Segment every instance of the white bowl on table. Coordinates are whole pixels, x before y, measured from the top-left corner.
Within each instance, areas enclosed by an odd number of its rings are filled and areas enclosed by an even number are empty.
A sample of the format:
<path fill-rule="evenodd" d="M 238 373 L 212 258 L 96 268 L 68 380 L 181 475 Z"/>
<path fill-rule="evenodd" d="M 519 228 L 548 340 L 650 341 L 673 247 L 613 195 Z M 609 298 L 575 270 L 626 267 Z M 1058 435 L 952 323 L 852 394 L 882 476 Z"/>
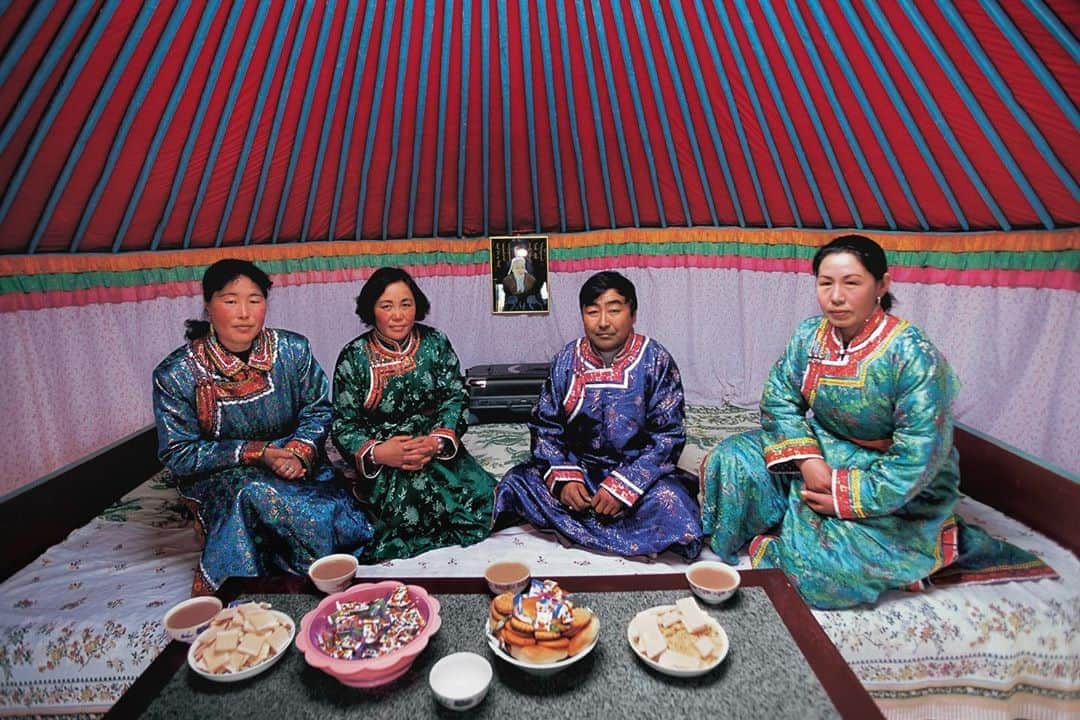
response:
<path fill-rule="evenodd" d="M 443 657 L 435 663 L 429 674 L 429 684 L 436 698 L 441 704 L 449 709 L 461 711 L 469 709 L 479 704 L 484 698 L 492 680 L 493 672 L 491 665 L 486 658 L 472 652 L 457 652 Z"/>
<path fill-rule="evenodd" d="M 498 658 L 531 674 L 540 677 L 553 675 L 576 663 L 592 652 L 598 642 L 599 636 L 599 619 L 594 615 L 593 622 L 597 624 L 596 636 L 590 644 L 577 653 L 562 660 L 550 663 L 534 663 L 518 659 L 503 650 L 498 639 L 491 631 L 489 623 L 486 619 L 484 625 L 484 633 L 490 647 Z"/>
<path fill-rule="evenodd" d="M 187 661 L 190 668 L 200 676 L 213 681 L 226 683 L 242 681 L 260 674 L 264 672 L 274 665 L 285 655 L 295 636 L 296 626 L 295 622 L 286 614 L 275 610 L 268 610 L 269 613 L 288 629 L 289 637 L 279 652 L 270 655 L 259 663 L 235 672 L 229 672 L 213 673 L 198 667 L 195 655 L 196 649 L 203 634 L 217 631 L 213 628 L 206 630 L 192 643 L 187 655 Z"/>

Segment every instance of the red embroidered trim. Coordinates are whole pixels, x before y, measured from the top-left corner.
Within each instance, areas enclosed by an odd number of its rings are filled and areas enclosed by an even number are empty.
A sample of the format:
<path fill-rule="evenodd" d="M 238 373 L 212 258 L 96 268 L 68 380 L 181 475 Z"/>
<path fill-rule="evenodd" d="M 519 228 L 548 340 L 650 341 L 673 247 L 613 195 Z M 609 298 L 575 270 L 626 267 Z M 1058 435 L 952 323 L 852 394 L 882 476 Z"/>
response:
<path fill-rule="evenodd" d="M 810 437 L 796 438 L 772 445 L 765 448 L 763 452 L 767 468 L 795 458 L 822 457 L 822 452 L 816 440 Z"/>
<path fill-rule="evenodd" d="M 640 494 L 615 475 L 608 475 L 599 485 L 627 506 L 633 506 L 635 502 L 639 499 Z"/>
<path fill-rule="evenodd" d="M 439 427 L 432 430 L 429 435 L 445 439 L 452 444 L 452 453 L 441 457 L 437 455 L 440 459 L 451 459 L 456 455 L 459 448 L 459 442 L 456 434 L 452 429 Z"/>
<path fill-rule="evenodd" d="M 365 345 L 370 367 L 370 386 L 364 402 L 364 409 L 371 410 L 379 404 L 384 390 L 390 378 L 406 374 L 416 368 L 415 357 L 418 351 L 420 343 L 419 330 L 414 327 L 403 351 L 397 352 L 385 347 L 372 337 L 367 338 Z"/>
<path fill-rule="evenodd" d="M 586 337 L 578 340 L 574 360 L 573 375 L 571 385 L 563 402 L 566 413 L 571 416 L 580 403 L 588 385 L 602 383 L 621 384 L 627 384 L 626 373 L 637 364 L 640 354 L 646 343 L 647 337 L 634 333 L 627 341 L 620 352 L 614 359 L 611 368 L 603 367 L 603 360 L 592 349 Z"/>
<path fill-rule="evenodd" d="M 196 413 L 201 431 L 212 437 L 217 437 L 217 404 L 223 402 L 238 402 L 257 397 L 271 389 L 269 374 L 275 357 L 276 333 L 272 330 L 264 329 L 253 343 L 251 356 L 246 364 L 220 346 L 212 335 L 192 340 L 189 358 L 193 364 L 192 371 L 196 379 Z M 215 379 L 214 375 L 220 375 L 223 379 Z"/>
<path fill-rule="evenodd" d="M 257 465 L 261 460 L 269 443 L 264 441 L 248 441 L 242 446 L 241 453 L 241 462 L 246 465 Z"/>
<path fill-rule="evenodd" d="M 808 363 L 803 378 L 801 394 L 812 407 L 819 384 L 834 384 L 861 387 L 865 384 L 866 370 L 869 362 L 884 352 L 899 333 L 910 324 L 906 321 L 887 314 L 878 308 L 855 339 L 845 349 L 839 335 L 828 322 L 827 318 L 822 318 L 809 353 Z"/>
<path fill-rule="evenodd" d="M 544 480 L 547 487 L 553 494 L 557 484 L 565 482 L 584 482 L 585 477 L 583 471 L 577 468 L 564 466 L 551 466 L 545 475 Z"/>
<path fill-rule="evenodd" d="M 778 539 L 777 536 L 769 534 L 761 534 L 754 537 L 749 544 L 748 553 L 752 566 L 757 567 L 764 555 L 764 551 L 769 543 Z"/>
<path fill-rule="evenodd" d="M 316 458 L 316 450 L 309 444 L 300 440 L 293 439 L 284 444 L 284 449 L 292 453 L 299 459 L 306 469 L 310 469 Z"/>
<path fill-rule="evenodd" d="M 842 519 L 851 519 L 863 516 L 854 505 L 852 499 L 852 482 L 858 482 L 857 470 L 854 476 L 848 469 L 833 469 L 833 495 L 837 516 Z"/>

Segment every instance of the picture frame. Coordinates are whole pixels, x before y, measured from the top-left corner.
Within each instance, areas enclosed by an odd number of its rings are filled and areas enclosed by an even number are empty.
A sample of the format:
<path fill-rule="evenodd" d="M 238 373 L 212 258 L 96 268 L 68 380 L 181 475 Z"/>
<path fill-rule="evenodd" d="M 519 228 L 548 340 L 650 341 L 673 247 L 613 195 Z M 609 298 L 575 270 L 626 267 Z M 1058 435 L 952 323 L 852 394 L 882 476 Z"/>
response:
<path fill-rule="evenodd" d="M 490 272 L 492 313 L 499 315 L 530 314 L 547 314 L 550 310 L 550 300 L 548 276 L 548 236 L 542 235 L 490 236 Z"/>

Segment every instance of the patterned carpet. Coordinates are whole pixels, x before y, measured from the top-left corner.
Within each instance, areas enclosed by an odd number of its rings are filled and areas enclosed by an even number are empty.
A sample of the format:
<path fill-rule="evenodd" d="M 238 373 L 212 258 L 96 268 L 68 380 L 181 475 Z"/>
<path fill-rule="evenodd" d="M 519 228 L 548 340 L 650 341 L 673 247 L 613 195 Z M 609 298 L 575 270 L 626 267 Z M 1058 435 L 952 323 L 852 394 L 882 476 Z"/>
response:
<path fill-rule="evenodd" d="M 1060 580 L 937 589 L 921 594 L 892 593 L 874 607 L 814 614 L 888 717 L 1080 718 L 1080 561 L 1071 553 L 989 507 L 965 498 L 959 508 L 967 519 L 1044 557 L 1062 575 Z M 0 586 L 0 716 L 104 712 L 165 645 L 166 637 L 159 621 L 164 609 L 187 596 L 199 551 L 188 517 L 163 471 L 144 483 Z M 444 548 L 406 561 L 391 561 L 363 568 L 364 574 L 379 576 L 475 576 L 493 559 L 517 558 L 529 563 L 537 574 L 561 575 L 664 572 L 684 566 L 683 560 L 669 553 L 656 558 L 613 558 L 562 545 L 555 536 L 525 527 L 509 528 L 471 548 Z M 730 407 L 688 409 L 689 441 L 680 465 L 695 472 L 701 456 L 723 437 L 758 426 L 757 412 Z M 465 435 L 465 446 L 496 476 L 529 454 L 529 438 L 525 425 L 480 425 Z"/>

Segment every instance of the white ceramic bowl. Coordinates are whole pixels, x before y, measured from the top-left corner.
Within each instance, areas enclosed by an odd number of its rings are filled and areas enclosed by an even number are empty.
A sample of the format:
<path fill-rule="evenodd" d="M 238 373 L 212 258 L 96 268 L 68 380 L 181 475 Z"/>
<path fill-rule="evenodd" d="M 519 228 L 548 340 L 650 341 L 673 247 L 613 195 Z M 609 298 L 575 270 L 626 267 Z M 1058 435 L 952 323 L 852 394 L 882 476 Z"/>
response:
<path fill-rule="evenodd" d="M 163 619 L 163 624 L 168 635 L 172 638 L 181 642 L 190 643 L 203 631 L 208 627 L 213 617 L 222 610 L 223 605 L 221 600 L 212 596 L 201 596 L 188 599 L 179 603 L 168 610 Z"/>
<path fill-rule="evenodd" d="M 663 665 L 653 660 L 640 650 L 635 643 L 635 638 L 637 634 L 634 629 L 634 622 L 642 615 L 647 613 L 659 615 L 675 609 L 676 605 L 664 605 L 651 608 L 640 613 L 627 625 L 627 639 L 638 658 L 651 667 L 661 673 L 676 677 L 696 677 L 709 672 L 721 663 L 728 653 L 730 644 L 726 631 L 715 619 L 706 614 L 707 621 L 718 634 L 720 647 L 715 658 L 701 667 L 690 669 L 674 668 Z"/>
<path fill-rule="evenodd" d="M 497 595 L 509 592 L 516 594 L 524 590 L 529 584 L 531 572 L 528 566 L 524 563 L 516 561 L 500 561 L 489 564 L 485 570 L 485 579 L 491 593 Z"/>
<path fill-rule="evenodd" d="M 342 553 L 329 555 L 320 558 L 311 564 L 308 571 L 308 575 L 317 588 L 324 593 L 331 594 L 344 591 L 351 585 L 356 573 L 359 564 L 357 558 L 351 555 Z M 333 572 L 327 573 L 326 570 L 334 568 Z"/>
<path fill-rule="evenodd" d="M 289 639 L 278 653 L 269 656 L 261 662 L 250 667 L 231 673 L 212 673 L 197 667 L 195 656 L 196 643 L 193 643 L 189 649 L 187 657 L 189 667 L 197 674 L 212 681 L 225 683 L 241 681 L 262 673 L 278 662 L 287 651 L 295 635 L 296 624 L 287 614 L 272 609 L 270 613 L 276 617 L 278 621 L 286 625 L 289 631 Z"/>
<path fill-rule="evenodd" d="M 600 628 L 598 623 L 596 637 L 591 644 L 576 654 L 565 659 L 551 663 L 535 663 L 519 660 L 503 650 L 498 640 L 490 629 L 489 622 L 485 618 L 484 627 L 484 633 L 490 647 L 497 657 L 512 665 L 516 666 L 533 675 L 542 677 L 555 674 L 579 661 L 593 651 L 598 642 Z M 599 619 L 594 615 L 594 622 L 599 623 Z"/>
<path fill-rule="evenodd" d="M 728 599 L 735 593 L 741 581 L 740 575 L 736 569 L 724 563 L 716 561 L 699 561 L 690 565 L 686 572 L 687 581 L 695 595 L 707 604 L 718 604 Z M 702 576 L 706 574 L 726 579 L 724 583 L 718 585 L 711 582 L 705 584 Z"/>
<path fill-rule="evenodd" d="M 472 652 L 458 652 L 443 657 L 435 663 L 429 674 L 429 684 L 438 701 L 444 706 L 453 710 L 465 710 L 475 707 L 483 700 L 489 687 L 493 674 L 491 665 L 486 658 Z"/>

